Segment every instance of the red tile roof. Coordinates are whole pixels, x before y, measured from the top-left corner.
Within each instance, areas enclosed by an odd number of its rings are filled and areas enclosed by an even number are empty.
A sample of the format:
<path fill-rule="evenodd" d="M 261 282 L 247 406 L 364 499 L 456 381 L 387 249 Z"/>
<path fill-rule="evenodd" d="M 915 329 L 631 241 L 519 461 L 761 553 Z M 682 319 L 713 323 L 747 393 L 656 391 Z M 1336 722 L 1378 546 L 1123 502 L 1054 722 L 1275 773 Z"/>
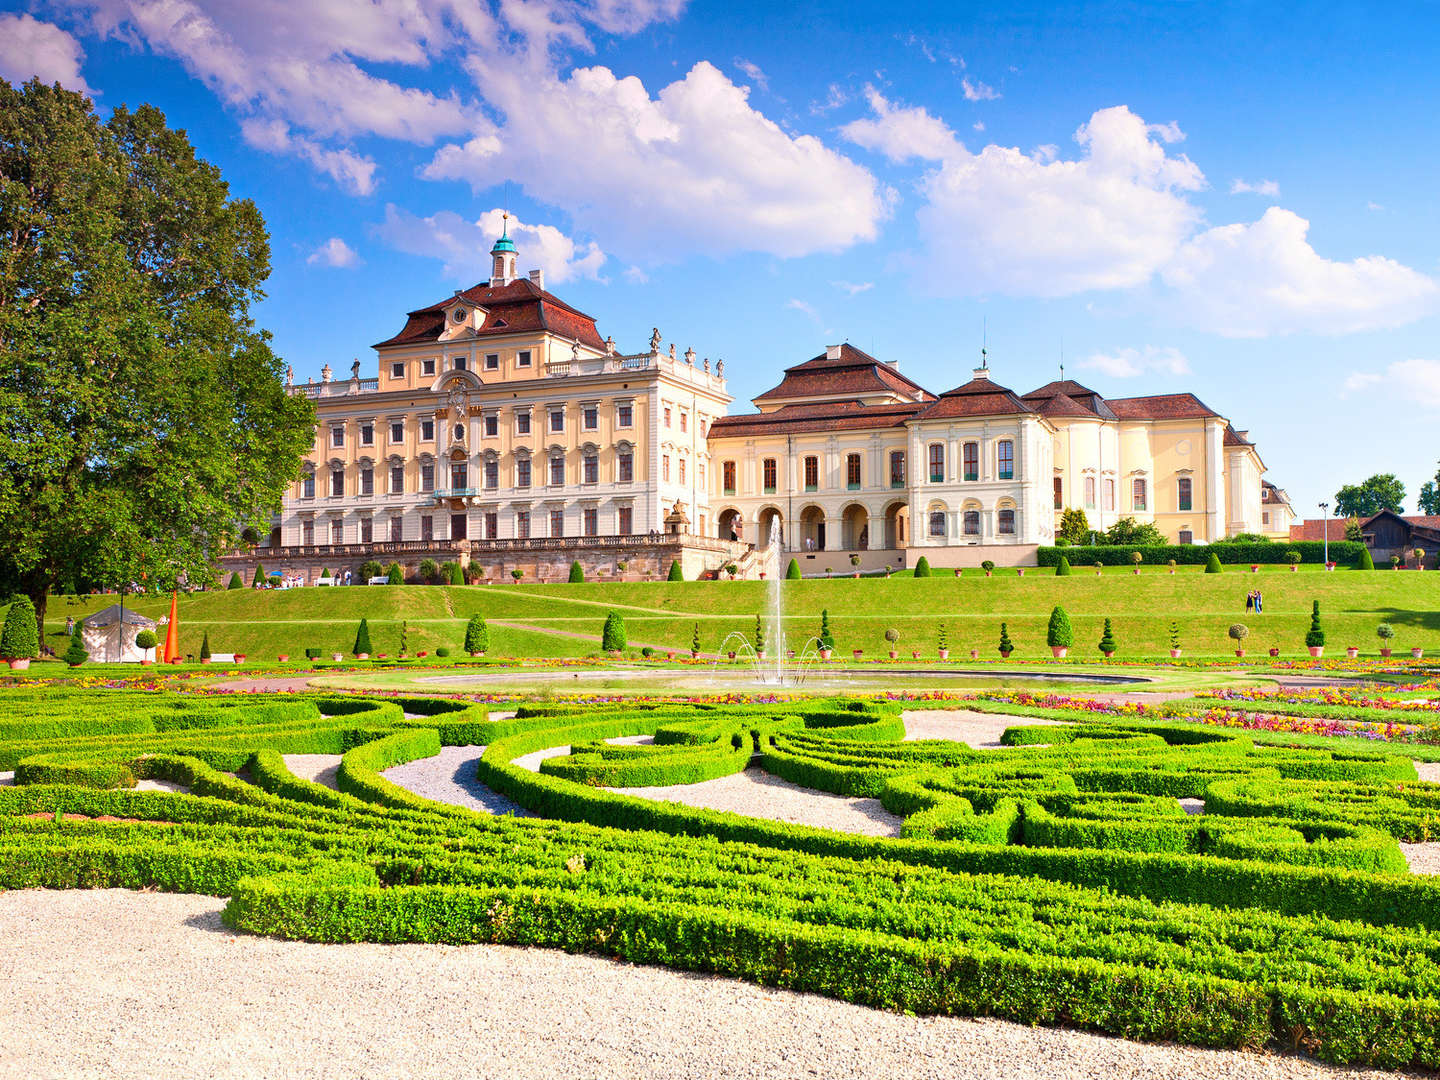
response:
<path fill-rule="evenodd" d="M 934 395 L 890 366 L 848 344 L 843 344 L 838 358 L 831 359 L 824 353 L 786 369 L 782 383 L 752 399 L 757 403 L 763 401 L 810 397 L 829 397 L 854 394 L 892 394 L 906 399 L 925 401 L 934 400 Z"/>
<path fill-rule="evenodd" d="M 1050 417 L 1093 417 L 1097 415 L 1094 410 L 1087 408 L 1065 393 L 1058 393 L 1053 396 L 1034 400 L 1027 394 L 1025 400 L 1029 400 L 1041 414 Z"/>
<path fill-rule="evenodd" d="M 1223 438 L 1223 445 L 1229 447 L 1253 447 L 1254 443 L 1249 440 L 1231 426 L 1227 424 Z"/>
<path fill-rule="evenodd" d="M 1119 419 L 1168 420 L 1214 418 L 1219 416 L 1190 392 L 1108 400 L 1110 406 Z"/>
<path fill-rule="evenodd" d="M 1327 528 L 1329 533 L 1328 539 L 1332 542 L 1345 541 L 1346 518 L 1329 518 L 1327 519 L 1309 519 L 1290 525 L 1290 541 L 1325 541 Z"/>
<path fill-rule="evenodd" d="M 978 375 L 971 381 L 944 393 L 914 418 L 918 421 L 952 418 L 1024 414 L 1034 414 L 1037 410 L 1008 389 L 996 383 L 986 375 Z"/>
<path fill-rule="evenodd" d="M 769 412 L 721 417 L 713 421 L 708 430 L 709 439 L 751 437 L 831 431 L 877 429 L 900 427 L 918 411 L 924 407 L 924 403 L 894 403 L 867 405 L 857 401 L 788 405 Z"/>
<path fill-rule="evenodd" d="M 1117 419 L 1108 403 L 1101 395 L 1073 380 L 1054 381 L 1024 395 L 1023 399 L 1048 415 L 1079 416 L 1088 415 L 1110 420 Z M 1064 396 L 1080 408 L 1078 412 L 1068 406 L 1062 405 L 1048 412 L 1042 407 L 1042 402 Z"/>
<path fill-rule="evenodd" d="M 526 278 L 520 278 L 502 286 L 491 287 L 488 283 L 478 284 L 457 294 L 461 299 L 487 311 L 485 321 L 475 335 L 481 338 L 520 331 L 547 331 L 598 349 L 604 349 L 604 343 L 596 331 L 594 318 L 579 311 Z M 377 344 L 376 348 L 438 340 L 445 326 L 445 309 L 453 304 L 455 296 L 407 314 L 407 323 L 398 334 Z"/>

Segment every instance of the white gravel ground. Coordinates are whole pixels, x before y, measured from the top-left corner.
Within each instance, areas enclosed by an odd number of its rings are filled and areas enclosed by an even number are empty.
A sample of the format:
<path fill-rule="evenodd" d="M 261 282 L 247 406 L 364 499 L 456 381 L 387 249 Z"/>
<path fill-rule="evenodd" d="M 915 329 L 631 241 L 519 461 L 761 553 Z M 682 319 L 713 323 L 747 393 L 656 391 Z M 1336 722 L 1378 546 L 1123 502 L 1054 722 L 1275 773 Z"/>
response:
<path fill-rule="evenodd" d="M 317 945 L 231 934 L 220 923 L 218 898 L 108 890 L 61 892 L 30 890 L 0 894 L 0 1024 L 5 1033 L 0 1080 L 255 1078 L 538 1080 L 655 1078 L 697 1080 L 1113 1080 L 1224 1077 L 1228 1080 L 1333 1080 L 1411 1075 L 1335 1068 L 1296 1057 L 1141 1044 L 1098 1035 L 995 1021 L 909 1017 L 721 978 L 630 966 L 590 956 L 495 946 Z"/>
<path fill-rule="evenodd" d="M 14 786 L 14 770 L 8 770 L 6 771 L 0 771 L 0 786 Z"/>
<path fill-rule="evenodd" d="M 960 742 L 975 748 L 997 749 L 1006 748 L 998 741 L 1005 730 L 1014 726 L 1046 726 L 1051 725 L 1070 726 L 1061 721 L 986 713 L 972 710 L 954 709 L 950 710 L 908 710 L 902 713 L 906 731 L 905 741 L 941 739 Z"/>
<path fill-rule="evenodd" d="M 1415 763 L 1418 775 L 1421 780 L 1436 783 L 1440 783 L 1440 762 L 1426 762 L 1416 761 Z"/>
<path fill-rule="evenodd" d="M 283 755 L 284 765 L 298 778 L 312 781 L 333 789 L 337 787 L 337 777 L 341 755 L 305 754 Z"/>
<path fill-rule="evenodd" d="M 381 774 L 393 783 L 425 798 L 466 807 L 480 812 L 529 816 L 529 811 L 480 783 L 476 772 L 478 760 L 485 750 L 485 746 L 446 746 L 436 757 L 422 758 L 386 770 Z"/>

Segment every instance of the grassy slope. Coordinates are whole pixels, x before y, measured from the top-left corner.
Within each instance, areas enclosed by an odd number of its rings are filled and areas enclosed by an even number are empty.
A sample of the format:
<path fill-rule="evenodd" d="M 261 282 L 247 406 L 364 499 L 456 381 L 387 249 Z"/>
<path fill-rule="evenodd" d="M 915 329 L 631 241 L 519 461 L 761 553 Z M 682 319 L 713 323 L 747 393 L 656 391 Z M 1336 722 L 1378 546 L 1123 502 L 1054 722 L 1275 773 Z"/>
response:
<path fill-rule="evenodd" d="M 793 640 L 817 632 L 820 608 L 828 608 L 838 648 L 884 652 L 883 630 L 892 626 L 901 632 L 900 650 L 934 655 L 936 627 L 946 624 L 953 656 L 966 656 L 973 646 L 994 657 L 1000 620 L 1006 620 L 1019 657 L 1048 655 L 1043 636 L 1049 611 L 1057 602 L 1069 610 L 1076 633 L 1076 657 L 1094 657 L 1104 616 L 1112 617 L 1120 656 L 1163 655 L 1171 619 L 1177 619 L 1186 656 L 1221 655 L 1232 647 L 1224 632 L 1232 622 L 1245 622 L 1252 630 L 1248 648 L 1260 651 L 1277 644 L 1287 656 L 1302 652 L 1312 599 L 1320 599 L 1331 652 L 1352 644 L 1374 653 L 1376 624 L 1387 620 L 1397 629 L 1396 648 L 1440 649 L 1440 574 L 1262 571 L 1259 575 L 1233 569 L 1216 576 L 1185 567 L 1174 575 L 1152 568 L 1136 577 L 1123 568 L 1100 576 L 1085 570 L 1065 579 L 1033 570 L 1022 578 L 1007 574 L 914 578 L 810 580 L 784 583 L 788 633 Z M 766 609 L 768 582 L 655 583 L 448 587 L 361 587 L 258 592 L 247 589 L 181 597 L 182 652 L 198 653 L 201 634 L 208 630 L 214 651 L 242 651 L 256 657 L 304 650 L 349 651 L 360 616 L 368 617 L 376 651 L 398 652 L 400 621 L 408 620 L 410 651 L 460 644 L 465 619 L 476 613 L 495 620 L 598 636 L 606 612 L 613 608 L 624 613 L 630 641 L 686 648 L 698 620 L 704 649 L 715 649 L 728 631 L 752 632 L 755 614 Z M 585 655 L 598 647 L 584 640 L 491 625 L 492 655 Z M 49 641 L 59 648 L 67 613 L 79 617 L 114 602 L 115 597 L 55 598 L 50 605 Z M 1260 616 L 1244 613 L 1244 593 L 1258 585 L 1265 593 L 1266 611 Z M 133 607 L 150 616 L 164 615 L 169 599 L 135 598 Z"/>

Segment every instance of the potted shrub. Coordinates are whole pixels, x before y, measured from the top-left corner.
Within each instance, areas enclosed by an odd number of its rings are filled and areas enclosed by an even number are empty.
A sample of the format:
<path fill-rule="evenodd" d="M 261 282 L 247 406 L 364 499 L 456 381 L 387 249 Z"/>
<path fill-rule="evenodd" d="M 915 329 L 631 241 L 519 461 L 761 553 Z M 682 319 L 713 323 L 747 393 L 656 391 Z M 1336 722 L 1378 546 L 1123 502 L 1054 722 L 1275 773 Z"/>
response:
<path fill-rule="evenodd" d="M 883 636 L 889 645 L 889 659 L 893 660 L 897 659 L 897 651 L 895 647 L 901 637 L 898 629 L 892 627 L 886 629 Z"/>
<path fill-rule="evenodd" d="M 998 651 L 1002 658 L 1008 660 L 1013 650 L 1013 643 L 1008 634 L 1008 624 L 1002 621 L 1001 625 L 998 646 Z"/>
<path fill-rule="evenodd" d="M 1382 623 L 1377 626 L 1376 635 L 1381 641 L 1380 654 L 1382 658 L 1389 658 L 1392 652 L 1390 644 L 1395 635 L 1394 627 L 1387 623 Z"/>
<path fill-rule="evenodd" d="M 757 657 L 762 660 L 766 658 L 767 648 L 766 650 L 767 643 L 761 618 L 758 613 L 755 617 L 755 625 L 753 635 L 753 644 Z"/>
<path fill-rule="evenodd" d="M 1169 627 L 1169 654 L 1171 658 L 1180 658 L 1182 653 L 1180 641 L 1180 635 L 1177 621 L 1172 620 Z"/>
<path fill-rule="evenodd" d="M 943 661 L 948 659 L 948 634 L 945 625 L 941 624 L 938 630 L 937 637 L 937 654 L 939 659 Z"/>
<path fill-rule="evenodd" d="M 470 617 L 467 624 L 464 643 L 465 651 L 472 657 L 483 657 L 488 649 L 488 627 L 484 619 L 477 614 Z"/>
<path fill-rule="evenodd" d="M 1272 645 L 1268 651 L 1268 655 L 1272 658 L 1277 658 L 1280 654 L 1280 649 L 1276 646 Z"/>
<path fill-rule="evenodd" d="M 1359 651 L 1358 647 L 1352 647 L 1346 647 L 1346 653 L 1347 659 L 1358 659 Z"/>
<path fill-rule="evenodd" d="M 627 641 L 625 628 L 622 617 L 618 612 L 609 611 L 605 619 L 602 630 L 602 650 L 608 653 L 618 653 L 625 649 Z"/>
<path fill-rule="evenodd" d="M 1417 659 L 1421 659 L 1423 656 L 1423 649 L 1420 647 L 1412 647 L 1410 651 L 1412 658 Z"/>
<path fill-rule="evenodd" d="M 330 655 L 332 655 L 332 661 L 338 662 L 343 661 L 345 655 L 339 652 L 335 652 Z"/>
<path fill-rule="evenodd" d="M 861 557 L 857 554 L 851 554 L 849 557 L 850 564 L 852 567 L 852 576 L 857 578 L 860 576 L 859 569 L 861 562 Z"/>
<path fill-rule="evenodd" d="M 1172 558 L 1167 561 L 1168 571 L 1170 575 L 1176 574 L 1177 561 Z"/>
<path fill-rule="evenodd" d="M 916 649 L 912 649 L 912 660 L 920 660 L 920 650 Z"/>
<path fill-rule="evenodd" d="M 828 609 L 822 609 L 820 629 L 817 638 L 819 652 L 822 661 L 830 660 L 834 647 L 833 636 L 828 619 Z"/>
<path fill-rule="evenodd" d="M 959 579 L 962 575 L 962 569 L 958 567 L 954 569 L 954 576 Z"/>
<path fill-rule="evenodd" d="M 1113 635 L 1111 619 L 1105 618 L 1102 636 L 1097 646 L 1106 660 L 1112 658 L 1116 649 L 1116 643 Z"/>
<path fill-rule="evenodd" d="M 699 629 L 699 623 L 695 622 L 693 628 L 690 649 L 692 659 L 698 659 L 701 649 L 701 645 Z"/>
<path fill-rule="evenodd" d="M 1286 552 L 1285 559 L 1289 565 L 1291 573 L 1298 572 L 1298 566 L 1303 559 L 1299 551 L 1291 550 Z"/>
<path fill-rule="evenodd" d="M 1143 561 L 1143 554 L 1138 550 L 1131 553 L 1130 558 L 1133 568 L 1134 575 L 1138 576 L 1140 573 L 1140 566 Z"/>
<path fill-rule="evenodd" d="M 523 578 L 524 574 L 523 570 L 516 568 L 511 571 L 510 575 L 514 583 L 518 584 Z"/>
<path fill-rule="evenodd" d="M 1251 563 L 1250 568 L 1252 573 L 1258 573 L 1260 566 L 1256 563 Z"/>
<path fill-rule="evenodd" d="M 152 651 L 158 643 L 158 637 L 154 632 L 147 629 L 141 631 L 136 635 L 135 645 L 144 652 L 141 661 L 142 665 L 148 666 L 153 665 L 154 661 Z"/>
<path fill-rule="evenodd" d="M 1025 567 L 1017 567 L 1016 570 L 1017 577 L 1022 577 L 1025 575 L 1026 569 Z"/>
<path fill-rule="evenodd" d="M 1056 658 L 1064 658 L 1068 653 L 1068 649 L 1073 643 L 1073 631 L 1067 614 L 1062 607 L 1056 606 L 1052 609 L 1047 630 L 1047 644 L 1052 650 L 1052 655 Z"/>
<path fill-rule="evenodd" d="M 372 651 L 372 646 L 368 628 L 368 622 L 367 618 L 361 618 L 352 652 L 358 660 L 368 660 Z"/>
<path fill-rule="evenodd" d="M 854 649 L 852 651 L 853 659 L 859 661 L 863 656 L 863 649 Z"/>
<path fill-rule="evenodd" d="M 1242 644 L 1249 634 L 1248 626 L 1238 623 L 1230 626 L 1227 632 L 1228 636 L 1236 642 L 1235 656 L 1242 657 L 1246 654 Z"/>
<path fill-rule="evenodd" d="M 1425 549 L 1416 547 L 1414 553 L 1417 571 L 1423 571 L 1423 561 L 1426 555 Z"/>
<path fill-rule="evenodd" d="M 1099 560 L 1097 560 L 1092 564 L 1097 577 L 1102 575 L 1104 563 Z"/>
<path fill-rule="evenodd" d="M 621 560 L 623 561 L 617 561 L 615 565 L 615 572 L 623 578 L 628 566 L 628 562 Z"/>
<path fill-rule="evenodd" d="M 1325 643 L 1325 634 L 1321 625 L 1319 605 L 1319 601 L 1315 599 L 1312 603 L 1312 615 L 1311 624 L 1305 638 L 1305 643 L 1311 656 L 1317 658 L 1322 657 Z"/>
<path fill-rule="evenodd" d="M 202 635 L 202 643 L 199 658 L 201 664 L 210 664 L 212 660 L 212 656 L 210 646 L 208 639 L 208 630 Z"/>
<path fill-rule="evenodd" d="M 970 651 L 970 659 L 975 660 L 979 658 L 979 648 L 972 648 Z"/>
<path fill-rule="evenodd" d="M 28 669 L 31 661 L 39 652 L 39 631 L 35 608 L 29 596 L 16 596 L 9 609 L 3 628 L 0 632 L 0 659 L 7 663 L 11 670 L 23 671 Z"/>
<path fill-rule="evenodd" d="M 1336 567 L 1337 563 L 1333 561 L 1328 561 L 1324 564 L 1326 571 L 1333 571 Z"/>
<path fill-rule="evenodd" d="M 1400 555 L 1391 555 L 1392 569 L 1394 570 L 1399 570 L 1402 561 Z"/>
<path fill-rule="evenodd" d="M 729 562 L 722 567 L 732 581 L 737 577 L 738 571 L 738 564 L 734 562 Z"/>
<path fill-rule="evenodd" d="M 993 560 L 982 560 L 981 566 L 987 578 L 991 577 L 995 566 Z"/>
<path fill-rule="evenodd" d="M 290 658 L 290 654 L 277 654 L 277 661 L 281 663 L 289 662 Z"/>

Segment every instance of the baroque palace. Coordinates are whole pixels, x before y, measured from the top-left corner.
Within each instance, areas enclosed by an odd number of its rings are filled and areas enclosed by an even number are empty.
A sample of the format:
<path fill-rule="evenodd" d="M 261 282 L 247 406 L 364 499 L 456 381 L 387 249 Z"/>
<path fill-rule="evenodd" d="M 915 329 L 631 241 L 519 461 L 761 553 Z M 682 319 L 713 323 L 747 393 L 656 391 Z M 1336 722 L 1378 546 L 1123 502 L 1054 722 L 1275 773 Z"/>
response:
<path fill-rule="evenodd" d="M 577 559 L 591 577 L 657 577 L 678 559 L 687 580 L 733 567 L 740 577 L 780 572 L 776 552 L 794 553 L 806 574 L 851 572 L 855 555 L 862 569 L 906 566 L 923 553 L 936 566 L 1033 563 L 1037 545 L 1051 543 L 1061 508 L 1078 505 L 1099 530 L 1126 516 L 1155 523 L 1174 543 L 1206 542 L 1244 531 L 1288 538 L 1292 515 L 1283 491 L 1261 480 L 1265 467 L 1253 442 L 1191 394 L 1109 399 L 1068 379 L 1020 395 L 998 384 L 983 363 L 966 383 L 938 395 L 847 343 L 786 369 L 780 384 L 753 399 L 758 412 L 731 416 L 723 368 L 651 335 L 648 350 L 627 355 L 599 336 L 594 319 L 545 290 L 541 272 L 518 276 L 514 243 L 504 234 L 493 248 L 491 280 L 409 313 L 399 333 L 377 345 L 379 377 L 336 379 L 327 364 L 320 382 L 289 386 L 316 402 L 316 445 L 262 544 L 226 557 L 225 569 L 253 567 L 313 581 L 324 568 L 356 570 L 362 561 L 399 562 L 411 579 L 424 559 L 460 562 L 488 580 L 558 580 Z"/>

